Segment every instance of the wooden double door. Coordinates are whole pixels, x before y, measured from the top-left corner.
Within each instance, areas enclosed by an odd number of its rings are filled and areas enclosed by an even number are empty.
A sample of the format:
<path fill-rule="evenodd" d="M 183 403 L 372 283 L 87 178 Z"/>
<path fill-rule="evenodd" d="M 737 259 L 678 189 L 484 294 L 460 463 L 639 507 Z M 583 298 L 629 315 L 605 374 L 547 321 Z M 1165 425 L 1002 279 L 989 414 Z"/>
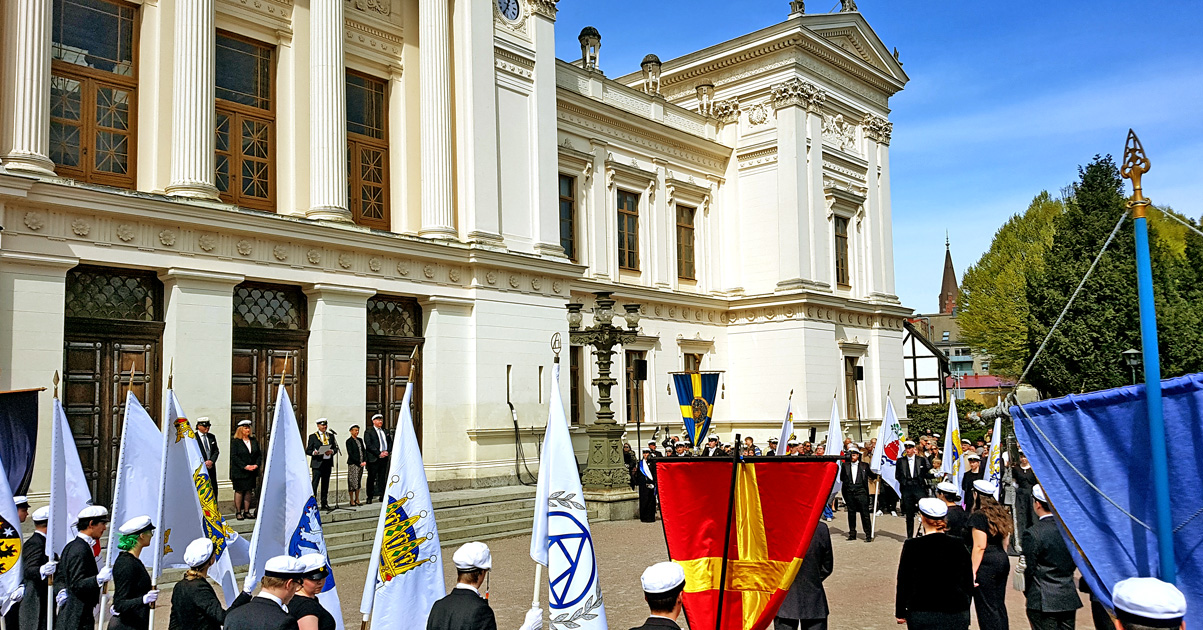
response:
<path fill-rule="evenodd" d="M 61 398 L 94 503 L 100 505 L 109 505 L 117 468 L 127 392 L 134 394 L 157 424 L 161 422 L 161 378 L 160 351 L 163 326 L 162 322 L 138 322 L 104 321 L 67 318 L 65 329 L 63 381 Z"/>
<path fill-rule="evenodd" d="M 299 428 L 305 434 L 305 347 L 307 331 L 269 331 L 236 329 L 232 352 L 231 429 L 244 419 L 252 421 L 252 433 L 262 449 L 266 450 L 275 414 L 279 385 L 283 383 Z"/>
<path fill-rule="evenodd" d="M 421 367 L 414 364 L 413 351 L 421 345 L 421 340 L 399 341 L 369 338 L 367 350 L 366 416 L 364 426 L 370 426 L 370 418 L 378 413 L 384 416 L 384 425 L 391 435 L 395 434 L 402 403 L 412 368 Z M 422 442 L 421 387 L 421 369 L 414 369 L 415 379 L 412 400 L 412 411 L 415 432 L 420 446 Z"/>

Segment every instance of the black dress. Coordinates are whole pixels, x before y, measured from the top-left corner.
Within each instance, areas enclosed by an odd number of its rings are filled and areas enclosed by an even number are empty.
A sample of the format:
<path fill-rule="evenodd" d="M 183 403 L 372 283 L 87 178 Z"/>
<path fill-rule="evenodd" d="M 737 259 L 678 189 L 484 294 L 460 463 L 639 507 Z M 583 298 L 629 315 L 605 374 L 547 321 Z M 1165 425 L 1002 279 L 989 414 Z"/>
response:
<path fill-rule="evenodd" d="M 177 583 L 172 593 L 171 602 L 172 606 L 167 630 L 221 630 L 226 616 L 226 612 L 209 581 L 203 577 L 186 577 Z"/>
<path fill-rule="evenodd" d="M 337 625 L 335 619 L 331 613 L 325 609 L 317 599 L 304 596 L 298 593 L 290 601 L 288 605 L 290 614 L 299 622 L 303 618 L 309 616 L 316 616 L 318 623 L 318 630 L 335 630 Z"/>
<path fill-rule="evenodd" d="M 113 578 L 114 590 L 112 606 L 117 614 L 109 618 L 108 630 L 147 630 L 149 626 L 149 605 L 143 603 L 142 599 L 151 589 L 152 583 L 148 572 L 140 559 L 127 551 L 121 551 L 113 564 Z"/>
<path fill-rule="evenodd" d="M 980 630 L 1007 630 L 1009 626 L 1007 611 L 1005 605 L 1005 596 L 1010 567 L 1009 559 L 1005 550 L 1003 537 L 991 534 L 988 519 L 984 513 L 975 512 L 969 516 L 968 525 L 970 531 L 979 530 L 987 533 L 987 545 L 976 575 L 977 588 L 974 593 L 974 604 Z"/>
<path fill-rule="evenodd" d="M 972 563 L 970 554 L 959 539 L 941 532 L 937 532 L 906 540 L 903 544 L 897 573 L 895 611 L 895 617 L 906 620 L 908 630 L 967 630 L 970 622 L 969 606 L 972 589 Z M 939 560 L 939 570 L 932 571 L 930 562 L 934 558 Z"/>
<path fill-rule="evenodd" d="M 230 477 L 233 488 L 236 492 L 246 492 L 254 490 L 259 470 L 249 471 L 244 468 L 249 465 L 259 465 L 261 461 L 261 454 L 260 447 L 254 439 L 250 439 L 250 451 L 242 440 L 235 437 L 231 439 L 230 454 Z"/>

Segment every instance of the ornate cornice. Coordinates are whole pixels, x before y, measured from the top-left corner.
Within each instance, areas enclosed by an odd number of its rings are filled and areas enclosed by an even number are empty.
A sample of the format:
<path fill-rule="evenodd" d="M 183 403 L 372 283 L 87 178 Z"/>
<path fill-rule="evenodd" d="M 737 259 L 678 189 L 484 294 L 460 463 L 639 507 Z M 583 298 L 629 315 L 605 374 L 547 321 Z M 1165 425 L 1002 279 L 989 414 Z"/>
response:
<path fill-rule="evenodd" d="M 886 118 L 869 113 L 865 115 L 861 123 L 863 127 L 866 137 L 871 140 L 889 146 L 892 132 L 892 124 Z"/>
<path fill-rule="evenodd" d="M 531 11 L 535 14 L 543 16 L 553 21 L 555 20 L 557 11 L 557 0 L 530 0 L 530 5 Z"/>
<path fill-rule="evenodd" d="M 776 109 L 792 106 L 804 107 L 809 112 L 818 113 L 827 96 L 826 92 L 812 83 L 798 78 L 794 78 L 771 87 L 771 101 Z"/>

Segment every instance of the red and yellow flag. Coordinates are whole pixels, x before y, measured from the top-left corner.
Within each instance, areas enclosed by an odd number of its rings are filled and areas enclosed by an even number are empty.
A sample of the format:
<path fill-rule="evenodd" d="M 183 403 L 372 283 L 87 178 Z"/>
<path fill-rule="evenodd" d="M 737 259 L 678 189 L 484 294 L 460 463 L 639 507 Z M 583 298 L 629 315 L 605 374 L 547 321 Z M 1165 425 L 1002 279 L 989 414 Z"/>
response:
<path fill-rule="evenodd" d="M 793 458 L 739 463 L 732 495 L 732 459 L 656 459 L 657 486 L 669 556 L 684 568 L 686 579 L 683 601 L 691 629 L 762 630 L 772 622 L 802 562 L 836 475 L 837 463 Z M 729 496 L 734 498 L 729 540 L 721 626 L 716 626 Z"/>

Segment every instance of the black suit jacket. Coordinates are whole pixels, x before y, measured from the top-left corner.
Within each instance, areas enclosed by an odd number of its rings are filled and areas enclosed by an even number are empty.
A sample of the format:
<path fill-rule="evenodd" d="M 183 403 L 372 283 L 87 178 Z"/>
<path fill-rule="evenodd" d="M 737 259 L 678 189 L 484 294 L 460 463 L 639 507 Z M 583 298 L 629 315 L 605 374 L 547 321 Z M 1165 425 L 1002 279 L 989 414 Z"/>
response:
<path fill-rule="evenodd" d="M 896 618 L 906 619 L 913 612 L 968 612 L 974 587 L 971 557 L 963 542 L 945 533 L 933 533 L 924 536 L 907 540 L 903 543 L 897 576 L 895 612 Z M 939 570 L 932 570 L 932 559 L 938 559 L 940 566 Z"/>
<path fill-rule="evenodd" d="M 1082 606 L 1079 595 L 1073 581 L 1075 563 L 1060 533 L 1054 517 L 1050 516 L 1037 521 L 1022 534 L 1022 545 L 1026 563 L 1025 576 L 1025 595 L 1028 609 L 1046 612 L 1063 612 L 1075 610 Z"/>
<path fill-rule="evenodd" d="M 855 464 L 857 467 L 857 478 L 854 484 L 852 480 L 850 467 L 854 464 L 850 462 L 842 462 L 840 469 L 840 478 L 842 485 L 842 492 L 846 501 L 849 496 L 854 495 L 859 498 L 865 498 L 869 497 L 868 482 L 871 472 L 869 465 L 862 461 Z"/>
<path fill-rule="evenodd" d="M 255 597 L 236 608 L 232 606 L 225 619 L 225 630 L 298 630 L 298 623 L 290 614 L 286 612 L 274 601 L 261 597 Z"/>
<path fill-rule="evenodd" d="M 249 453 L 245 444 L 237 438 L 232 438 L 230 452 L 230 479 L 255 479 L 261 471 L 257 468 L 254 472 L 245 470 L 246 465 L 261 465 L 261 450 L 256 440 L 251 438 L 250 442 L 251 446 Z"/>
<path fill-rule="evenodd" d="M 912 476 L 910 468 L 910 461 L 904 456 L 900 456 L 897 462 L 896 477 L 902 490 L 926 494 L 927 481 L 930 477 L 931 466 L 926 457 L 916 454 L 916 474 Z"/>
<path fill-rule="evenodd" d="M 142 597 L 151 590 L 151 580 L 148 572 L 140 560 L 128 552 L 122 551 L 113 564 L 113 581 L 114 588 L 112 607 L 119 614 L 109 622 L 109 630 L 147 630 L 149 626 L 149 606 L 142 603 Z"/>
<path fill-rule="evenodd" d="M 834 561 L 830 533 L 826 523 L 819 521 L 801 566 L 777 614 L 778 617 L 803 620 L 826 619 L 829 614 L 829 608 L 822 582 L 833 573 Z"/>
<path fill-rule="evenodd" d="M 211 432 L 206 434 L 196 433 L 197 439 L 202 448 L 202 455 L 205 455 L 205 449 L 207 446 L 208 450 L 206 459 L 213 462 L 214 468 L 216 467 L 220 454 L 216 437 Z"/>
<path fill-rule="evenodd" d="M 449 594 L 434 604 L 428 617 L 427 630 L 497 630 L 495 616 L 487 601 L 472 590 L 453 588 Z"/>
<path fill-rule="evenodd" d="M 363 437 L 367 452 L 367 456 L 366 460 L 360 460 L 370 463 L 376 462 L 380 457 L 380 451 L 388 451 L 389 447 L 387 443 L 382 446 L 376 432 L 376 427 L 370 426 L 364 432 Z M 388 438 L 388 432 L 382 428 L 380 430 L 384 432 L 386 441 Z"/>
<path fill-rule="evenodd" d="M 641 626 L 631 629 L 634 630 L 656 630 L 668 628 L 673 629 L 680 630 L 680 626 L 675 622 L 669 619 L 661 617 L 649 617 Z"/>
<path fill-rule="evenodd" d="M 19 626 L 20 630 L 42 630 L 46 628 L 47 594 L 48 587 L 45 579 L 41 578 L 40 567 L 50 560 L 45 553 L 46 545 L 46 537 L 39 532 L 34 532 L 25 542 L 22 552 L 23 560 L 23 575 L 25 590 L 24 598 L 19 609 L 20 619 Z"/>
<path fill-rule="evenodd" d="M 168 630 L 220 630 L 225 620 L 226 612 L 208 580 L 204 578 L 182 579 L 175 585 L 171 598 L 171 609 L 168 626 Z"/>
<path fill-rule="evenodd" d="M 95 579 L 99 571 L 90 546 L 86 541 L 77 536 L 67 543 L 61 556 L 55 577 L 55 586 L 61 585 L 68 593 L 68 597 L 55 619 L 55 629 L 60 630 L 91 630 L 94 624 L 93 609 L 99 602 L 101 590 Z"/>
<path fill-rule="evenodd" d="M 346 441 L 347 457 L 348 463 L 357 465 L 366 462 L 366 448 L 363 442 L 363 437 L 348 437 Z"/>
<path fill-rule="evenodd" d="M 318 431 L 308 436 L 306 451 L 311 457 L 311 468 L 317 469 L 321 467 L 323 463 L 332 462 L 332 459 L 326 459 L 322 456 L 313 456 L 312 453 L 323 447 Z M 327 439 L 328 443 L 333 449 L 333 453 L 341 453 L 334 434 L 327 431 Z"/>

